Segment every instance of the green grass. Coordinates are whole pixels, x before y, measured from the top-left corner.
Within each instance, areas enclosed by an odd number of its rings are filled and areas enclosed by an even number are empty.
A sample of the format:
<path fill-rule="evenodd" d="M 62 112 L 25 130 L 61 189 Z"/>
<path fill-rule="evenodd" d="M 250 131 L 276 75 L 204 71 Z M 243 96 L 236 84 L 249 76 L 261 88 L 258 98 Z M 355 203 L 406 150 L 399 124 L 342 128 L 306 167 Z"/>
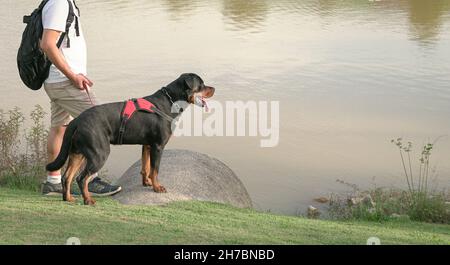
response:
<path fill-rule="evenodd" d="M 99 199 L 97 205 L 93 207 L 80 205 L 80 198 L 77 203 L 69 204 L 61 201 L 59 197 L 45 197 L 33 192 L 0 188 L 0 244 L 64 244 L 66 239 L 73 236 L 80 238 L 82 244 L 365 244 L 367 238 L 374 236 L 379 237 L 383 244 L 450 244 L 450 226 L 404 221 L 392 221 L 380 223 L 366 222 L 343 222 L 316 220 L 263 213 L 248 209 L 239 209 L 220 204 L 201 202 L 185 202 L 173 203 L 166 206 L 124 206 L 109 198 Z"/>

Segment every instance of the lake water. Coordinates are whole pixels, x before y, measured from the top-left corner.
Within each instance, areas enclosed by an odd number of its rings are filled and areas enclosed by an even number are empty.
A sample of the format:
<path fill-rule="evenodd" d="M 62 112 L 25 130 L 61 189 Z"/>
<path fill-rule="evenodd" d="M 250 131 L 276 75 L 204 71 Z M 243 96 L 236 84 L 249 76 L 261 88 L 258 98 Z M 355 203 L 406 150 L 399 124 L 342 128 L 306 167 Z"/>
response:
<path fill-rule="evenodd" d="M 180 1 L 112 0 L 78 0 L 88 47 L 88 68 L 97 96 L 105 103 L 150 94 L 184 72 L 196 72 L 217 89 L 215 99 L 222 102 L 229 100 L 275 100 L 280 102 L 280 144 L 273 148 L 259 148 L 259 137 L 177 137 L 169 142 L 168 148 L 185 148 L 206 153 L 225 162 L 239 175 L 258 209 L 290 214 L 305 210 L 315 197 L 348 190 L 335 180 L 340 179 L 364 188 L 373 186 L 404 186 L 399 154 L 389 140 L 400 136 L 414 142 L 417 151 L 422 143 L 441 137 L 431 158 L 435 168 L 433 185 L 438 189 L 450 187 L 450 0 L 424 0 L 362 1 L 339 0 L 294 1 L 290 0 L 267 1 L 211 0 Z M 23 28 L 22 17 L 38 5 L 38 1 L 22 0 L 3 0 L 0 12 L 0 109 L 8 109 L 19 106 L 28 113 L 34 104 L 42 104 L 49 112 L 49 102 L 44 91 L 33 92 L 22 85 L 17 74 L 15 57 Z M 125 146 L 114 148 L 106 167 L 112 179 L 119 177 L 140 155 L 140 147 Z"/>

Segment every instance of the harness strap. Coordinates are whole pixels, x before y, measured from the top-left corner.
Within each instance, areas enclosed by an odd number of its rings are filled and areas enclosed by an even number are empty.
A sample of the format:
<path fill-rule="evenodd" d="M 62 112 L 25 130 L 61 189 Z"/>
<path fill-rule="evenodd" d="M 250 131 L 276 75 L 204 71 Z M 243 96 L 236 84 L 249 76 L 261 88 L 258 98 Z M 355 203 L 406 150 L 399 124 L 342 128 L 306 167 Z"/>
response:
<path fill-rule="evenodd" d="M 136 107 L 133 100 L 128 100 L 124 102 L 126 103 L 125 104 L 121 114 L 121 122 L 120 126 L 117 140 L 117 144 L 121 145 L 123 142 L 123 135 L 124 135 L 127 122 L 129 120 L 136 110 Z"/>
<path fill-rule="evenodd" d="M 138 111 L 143 111 L 151 113 L 157 112 L 156 113 L 162 112 L 156 108 L 154 104 L 142 98 L 138 98 L 140 99 L 132 99 L 125 101 L 125 102 L 121 115 L 121 123 L 119 129 L 117 140 L 117 144 L 120 145 L 123 143 L 123 136 L 125 132 L 127 122 L 133 115 L 135 113 Z"/>

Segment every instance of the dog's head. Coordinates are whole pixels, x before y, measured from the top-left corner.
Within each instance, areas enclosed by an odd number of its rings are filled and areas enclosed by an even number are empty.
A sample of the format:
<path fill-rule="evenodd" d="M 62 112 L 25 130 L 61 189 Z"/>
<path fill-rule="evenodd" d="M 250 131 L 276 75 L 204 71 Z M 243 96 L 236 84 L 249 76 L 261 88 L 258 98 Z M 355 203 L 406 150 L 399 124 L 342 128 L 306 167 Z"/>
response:
<path fill-rule="evenodd" d="M 183 91 L 179 91 L 182 93 L 180 100 L 184 100 L 191 104 L 195 104 L 201 107 L 206 107 L 207 109 L 207 104 L 206 99 L 211 98 L 214 94 L 215 88 L 205 85 L 201 77 L 196 74 L 192 73 L 184 73 L 175 81 L 178 87 Z"/>

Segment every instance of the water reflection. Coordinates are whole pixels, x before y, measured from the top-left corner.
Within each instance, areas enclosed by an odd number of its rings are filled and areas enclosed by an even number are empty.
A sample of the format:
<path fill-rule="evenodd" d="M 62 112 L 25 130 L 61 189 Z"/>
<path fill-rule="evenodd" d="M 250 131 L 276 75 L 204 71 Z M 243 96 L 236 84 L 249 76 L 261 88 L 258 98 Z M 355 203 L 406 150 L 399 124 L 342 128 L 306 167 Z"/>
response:
<path fill-rule="evenodd" d="M 193 14 L 191 12 L 195 9 L 198 4 L 198 1 L 191 1 L 169 0 L 165 0 L 161 2 L 166 9 L 166 10 L 170 15 L 171 16 L 171 20 L 180 20 L 182 21 L 185 16 L 188 16 Z"/>
<path fill-rule="evenodd" d="M 369 1 L 357 2 L 349 0 L 344 1 L 330 0 L 299 1 L 283 0 L 274 2 L 251 0 L 253 1 L 233 0 L 224 0 L 222 3 L 223 8 L 222 13 L 226 19 L 223 20 L 231 30 L 249 30 L 259 32 L 264 31 L 265 22 L 270 14 L 280 11 L 297 15 L 308 16 L 316 16 L 321 18 L 322 23 L 329 24 L 333 22 L 343 23 L 343 21 L 354 22 L 355 18 L 364 21 L 375 21 L 378 23 L 401 23 L 402 13 L 407 15 L 410 35 L 413 40 L 417 40 L 423 44 L 435 42 L 439 38 L 440 30 L 444 18 L 448 13 L 450 9 L 450 0 L 436 0 L 431 2 L 422 0 L 378 1 Z M 166 1 L 173 2 L 174 10 L 187 8 L 178 1 Z M 333 21 L 329 21 L 330 17 Z"/>
<path fill-rule="evenodd" d="M 225 23 L 227 23 L 236 29 L 241 30 L 250 30 L 254 32 L 258 32 L 262 30 L 261 28 L 265 26 L 264 23 L 267 17 L 269 10 L 269 6 L 266 0 L 251 0 L 247 1 L 237 0 L 224 0 L 222 13 L 226 19 L 225 18 Z"/>
<path fill-rule="evenodd" d="M 438 37 L 442 23 L 442 19 L 446 12 L 450 10 L 450 5 L 448 0 L 434 0 L 431 5 L 430 2 L 421 0 L 408 0 L 407 4 L 411 35 L 413 39 L 419 40 L 422 44 L 427 44 L 436 40 Z"/>
<path fill-rule="evenodd" d="M 304 1 L 290 0 L 271 1 L 263 0 L 218 0 L 220 10 L 224 18 L 223 22 L 228 29 L 233 31 L 262 32 L 268 26 L 266 22 L 271 15 L 280 18 L 286 13 L 293 14 L 297 16 L 316 16 L 326 25 L 346 22 L 353 23 L 357 20 L 366 21 L 375 21 L 380 24 L 401 24 L 402 14 L 406 14 L 411 39 L 416 40 L 423 44 L 434 43 L 439 37 L 441 27 L 450 10 L 450 0 L 435 0 L 431 1 L 417 0 L 380 1 L 323 0 L 308 0 Z M 213 6 L 217 3 L 203 0 L 182 1 L 178 0 L 162 0 L 160 3 L 165 12 L 169 14 L 171 20 L 182 21 L 187 16 L 199 16 L 202 12 L 194 12 L 197 7 Z M 113 0 L 107 2 L 107 8 L 116 10 L 129 9 L 133 10 L 142 9 L 153 12 L 157 4 L 144 1 Z M 97 1 L 87 0 L 88 4 L 99 5 Z M 296 23 L 295 19 L 291 22 Z"/>

